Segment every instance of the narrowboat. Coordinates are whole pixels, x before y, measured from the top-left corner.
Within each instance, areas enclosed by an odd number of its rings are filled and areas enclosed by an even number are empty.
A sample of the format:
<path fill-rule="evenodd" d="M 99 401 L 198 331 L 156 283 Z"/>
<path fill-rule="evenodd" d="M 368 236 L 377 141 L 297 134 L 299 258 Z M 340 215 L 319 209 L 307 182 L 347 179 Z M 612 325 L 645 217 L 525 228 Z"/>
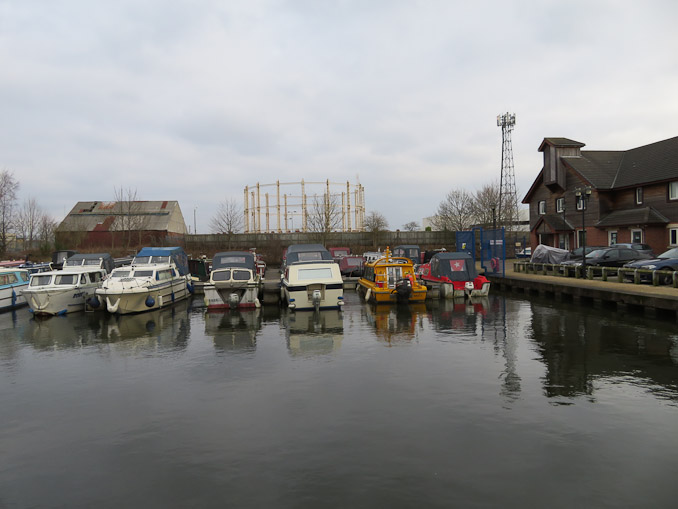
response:
<path fill-rule="evenodd" d="M 0 269 L 0 312 L 16 309 L 27 304 L 22 291 L 28 286 L 30 277 L 27 270 L 16 267 L 5 267 Z"/>
<path fill-rule="evenodd" d="M 64 267 L 60 270 L 54 270 L 47 272 L 38 272 L 31 275 L 29 285 L 24 291 L 24 296 L 29 306 L 29 311 L 38 316 L 51 316 L 83 311 L 87 308 L 94 310 L 102 308 L 101 303 L 94 298 L 96 289 L 100 288 L 103 280 L 113 269 L 114 263 L 109 253 L 96 253 L 94 254 L 74 254 L 61 262 Z"/>
<path fill-rule="evenodd" d="M 188 268 L 188 258 L 181 247 L 146 247 L 141 249 L 133 259 L 131 265 L 115 268 L 96 292 L 96 297 L 104 302 L 109 313 L 117 314 L 139 313 L 164 308 L 184 299 L 193 291 Z"/>
<path fill-rule="evenodd" d="M 217 253 L 213 256 L 209 280 L 204 286 L 204 301 L 208 310 L 219 309 L 253 308 L 261 306 L 259 297 L 262 287 L 261 277 L 258 272 L 256 254 L 251 252 L 230 251 Z"/>
<path fill-rule="evenodd" d="M 293 310 L 313 310 L 339 308 L 343 307 L 343 282 L 338 264 L 333 261 L 329 252 L 320 244 L 291 245 L 287 251 L 284 271 L 281 277 L 281 299 Z"/>
<path fill-rule="evenodd" d="M 490 287 L 490 281 L 483 275 L 479 275 L 476 269 L 475 263 L 471 255 L 465 252 L 441 252 L 434 255 L 429 263 L 421 265 L 419 269 L 420 278 L 429 287 L 435 287 L 439 288 L 440 297 L 448 299 L 470 297 L 487 297 Z"/>
<path fill-rule="evenodd" d="M 356 289 L 365 300 L 376 303 L 397 303 L 420 302 L 426 300 L 427 288 L 417 280 L 414 269 L 414 263 L 408 257 L 393 257 L 388 247 L 383 257 L 365 264 L 363 277 L 359 279 Z"/>

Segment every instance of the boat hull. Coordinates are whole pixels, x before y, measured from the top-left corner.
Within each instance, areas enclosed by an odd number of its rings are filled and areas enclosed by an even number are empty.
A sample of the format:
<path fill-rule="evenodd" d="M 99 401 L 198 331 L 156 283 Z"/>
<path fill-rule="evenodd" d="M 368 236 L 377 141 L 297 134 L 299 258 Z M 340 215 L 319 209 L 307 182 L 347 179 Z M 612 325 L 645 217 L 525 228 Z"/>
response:
<path fill-rule="evenodd" d="M 395 290 L 388 288 L 381 288 L 374 285 L 367 284 L 361 280 L 358 284 L 356 288 L 358 292 L 366 301 L 378 304 L 395 303 L 399 302 L 398 294 Z M 427 295 L 427 291 L 426 287 L 417 285 L 417 287 L 413 288 L 411 293 L 405 302 L 424 302 Z"/>
<path fill-rule="evenodd" d="M 110 313 L 119 314 L 127 314 L 140 313 L 167 307 L 188 297 L 189 291 L 185 276 L 177 279 L 148 287 L 138 287 L 120 290 L 112 289 L 100 289 L 96 292 L 98 297 L 105 301 L 106 308 Z"/>
<path fill-rule="evenodd" d="M 290 309 L 297 310 L 332 309 L 337 309 L 343 307 L 343 283 L 332 283 L 328 284 L 316 283 L 305 285 L 291 285 L 283 279 L 281 287 L 282 297 Z"/>
<path fill-rule="evenodd" d="M 103 309 L 103 304 L 99 301 L 96 306 L 87 301 L 95 295 L 95 291 L 98 286 L 64 289 L 56 289 L 36 290 L 26 289 L 23 294 L 29 306 L 29 310 L 34 314 L 40 316 L 51 316 L 83 311 L 87 308 L 92 310 Z"/>
<path fill-rule="evenodd" d="M 0 289 L 0 311 L 7 311 L 25 306 L 27 302 L 23 293 L 24 289 L 28 287 L 28 282 L 11 286 L 7 286 Z"/>
<path fill-rule="evenodd" d="M 203 286 L 204 294 L 204 301 L 208 310 L 217 309 L 236 309 L 257 308 L 261 306 L 259 299 L 260 285 L 253 283 L 239 286 L 231 285 L 220 285 L 217 283 L 207 283 Z"/>

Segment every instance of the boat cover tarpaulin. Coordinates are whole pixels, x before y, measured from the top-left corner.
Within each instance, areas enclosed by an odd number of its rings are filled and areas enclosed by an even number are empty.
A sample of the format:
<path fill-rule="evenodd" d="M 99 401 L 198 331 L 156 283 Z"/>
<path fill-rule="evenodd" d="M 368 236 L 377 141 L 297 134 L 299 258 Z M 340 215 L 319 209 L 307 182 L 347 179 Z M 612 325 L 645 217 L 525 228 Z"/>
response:
<path fill-rule="evenodd" d="M 179 271 L 180 275 L 185 275 L 189 274 L 188 265 L 188 258 L 182 247 L 144 247 L 135 255 L 139 257 L 150 256 L 170 256 L 171 260 L 175 263 Z"/>
<path fill-rule="evenodd" d="M 540 263 L 559 264 L 569 259 L 570 255 L 569 251 L 540 244 L 535 249 L 530 260 L 533 263 Z"/>
<path fill-rule="evenodd" d="M 436 277 L 446 277 L 451 281 L 472 281 L 478 276 L 474 261 L 471 255 L 465 252 L 445 252 L 443 253 L 438 253 L 431 258 L 430 265 L 430 275 Z"/>
<path fill-rule="evenodd" d="M 101 268 L 105 269 L 110 274 L 114 268 L 115 264 L 113 259 L 109 253 L 90 253 L 86 254 L 75 254 L 67 258 L 65 264 L 67 266 L 98 265 L 101 261 Z"/>
<path fill-rule="evenodd" d="M 229 267 L 240 267 L 249 269 L 255 272 L 256 270 L 256 264 L 255 255 L 251 252 L 242 252 L 232 251 L 230 252 L 220 252 L 215 254 L 212 260 L 212 270 L 221 269 Z"/>

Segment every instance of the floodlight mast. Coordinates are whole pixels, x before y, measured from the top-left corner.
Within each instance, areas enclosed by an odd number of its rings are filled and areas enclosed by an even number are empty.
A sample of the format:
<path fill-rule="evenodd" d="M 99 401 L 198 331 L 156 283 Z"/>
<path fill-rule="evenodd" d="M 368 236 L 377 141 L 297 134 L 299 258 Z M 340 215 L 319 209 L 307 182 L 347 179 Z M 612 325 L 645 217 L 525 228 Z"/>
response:
<path fill-rule="evenodd" d="M 497 116 L 497 126 L 502 127 L 502 156 L 499 197 L 497 220 L 505 226 L 510 226 L 515 222 L 518 209 L 517 194 L 515 179 L 511 134 L 516 122 L 516 115 L 508 112 Z"/>

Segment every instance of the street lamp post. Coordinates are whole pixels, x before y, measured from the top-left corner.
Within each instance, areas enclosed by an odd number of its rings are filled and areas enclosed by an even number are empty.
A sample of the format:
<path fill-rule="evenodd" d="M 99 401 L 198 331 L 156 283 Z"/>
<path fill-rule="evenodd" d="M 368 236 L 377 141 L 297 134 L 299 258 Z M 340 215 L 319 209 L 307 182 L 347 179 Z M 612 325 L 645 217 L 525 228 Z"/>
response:
<path fill-rule="evenodd" d="M 581 188 L 575 188 L 575 195 L 580 202 L 581 206 L 582 214 L 582 277 L 586 278 L 586 238 L 585 217 L 585 213 L 588 199 L 590 198 L 592 192 L 591 187 L 587 187 Z"/>

